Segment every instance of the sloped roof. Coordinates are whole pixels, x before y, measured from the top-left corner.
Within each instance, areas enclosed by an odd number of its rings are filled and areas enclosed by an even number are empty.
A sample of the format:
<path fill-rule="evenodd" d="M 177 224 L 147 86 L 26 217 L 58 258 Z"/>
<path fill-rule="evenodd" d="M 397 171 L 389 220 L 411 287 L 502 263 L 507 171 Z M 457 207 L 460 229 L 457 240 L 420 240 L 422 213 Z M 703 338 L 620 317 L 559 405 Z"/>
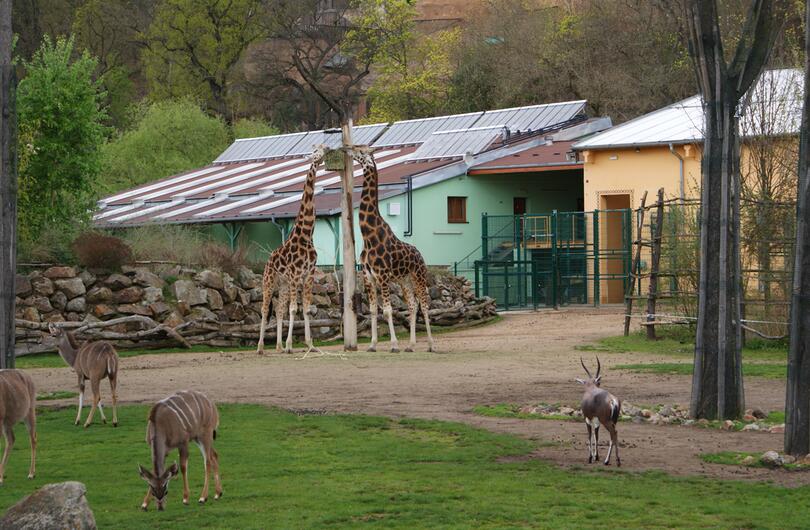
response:
<path fill-rule="evenodd" d="M 574 148 L 580 150 L 673 144 L 702 143 L 704 122 L 701 96 L 693 96 L 619 125 L 574 144 Z M 742 115 L 740 121 L 740 133 L 745 136 L 797 134 L 799 130 L 803 89 L 803 73 L 798 69 L 781 69 L 763 72 L 742 103 Z"/>
<path fill-rule="evenodd" d="M 472 166 L 467 170 L 470 175 L 493 173 L 503 173 L 534 172 L 573 169 L 581 169 L 584 163 L 575 158 L 570 159 L 568 155 L 574 142 L 570 141 L 550 141 L 546 143 L 523 150 L 479 164 Z"/>

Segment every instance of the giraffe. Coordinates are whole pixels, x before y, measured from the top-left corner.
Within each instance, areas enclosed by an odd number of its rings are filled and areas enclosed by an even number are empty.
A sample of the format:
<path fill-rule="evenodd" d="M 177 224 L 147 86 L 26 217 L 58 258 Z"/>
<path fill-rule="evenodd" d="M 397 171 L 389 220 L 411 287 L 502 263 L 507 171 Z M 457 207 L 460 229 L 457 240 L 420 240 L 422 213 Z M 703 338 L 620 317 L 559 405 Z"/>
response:
<path fill-rule="evenodd" d="M 399 352 L 393 321 L 389 286 L 391 282 L 399 282 L 408 304 L 410 315 L 410 339 L 405 351 L 412 351 L 416 344 L 417 298 L 422 309 L 429 343 L 428 351 L 435 351 L 430 328 L 429 314 L 430 300 L 427 283 L 427 267 L 421 254 L 415 247 L 398 239 L 393 231 L 380 214 L 378 199 L 378 171 L 369 147 L 354 147 L 352 151 L 354 157 L 362 167 L 364 180 L 359 209 L 359 223 L 364 245 L 360 260 L 369 301 L 371 317 L 371 343 L 367 351 L 376 351 L 377 339 L 377 299 L 376 290 L 379 286 L 382 301 L 383 313 L 388 322 L 392 352 Z"/>
<path fill-rule="evenodd" d="M 259 354 L 264 354 L 264 337 L 269 309 L 274 289 L 278 288 L 278 302 L 275 308 L 277 332 L 276 337 L 276 351 L 292 353 L 293 327 L 294 318 L 297 311 L 297 291 L 301 287 L 305 332 L 305 340 L 308 348 L 307 353 L 314 349 L 310 329 L 309 309 L 312 295 L 313 277 L 316 269 L 317 255 L 312 239 L 315 222 L 314 197 L 314 184 L 317 167 L 325 156 L 326 146 L 316 146 L 310 158 L 311 163 L 306 179 L 300 206 L 293 229 L 286 241 L 269 256 L 263 273 L 262 290 L 263 295 L 259 341 L 256 349 Z M 289 305 L 289 325 L 286 343 L 282 351 L 283 316 L 287 305 Z"/>

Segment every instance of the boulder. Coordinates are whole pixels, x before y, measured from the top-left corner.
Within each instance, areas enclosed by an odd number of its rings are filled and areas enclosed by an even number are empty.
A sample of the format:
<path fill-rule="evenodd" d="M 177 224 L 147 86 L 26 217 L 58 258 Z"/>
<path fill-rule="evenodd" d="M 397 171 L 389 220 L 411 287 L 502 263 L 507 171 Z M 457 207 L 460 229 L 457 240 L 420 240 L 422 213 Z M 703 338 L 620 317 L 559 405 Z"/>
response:
<path fill-rule="evenodd" d="M 47 297 L 43 296 L 33 296 L 28 298 L 24 301 L 25 305 L 36 307 L 40 313 L 47 313 L 53 311 L 53 307 L 50 301 Z"/>
<path fill-rule="evenodd" d="M 41 319 L 39 312 L 35 307 L 25 307 L 22 312 L 22 319 L 25 320 L 35 322 L 39 322 Z"/>
<path fill-rule="evenodd" d="M 134 277 L 132 279 L 134 283 L 143 287 L 150 287 L 162 289 L 165 285 L 165 281 L 155 274 L 144 268 L 136 268 Z"/>
<path fill-rule="evenodd" d="M 245 267 L 240 267 L 236 278 L 239 284 L 242 288 L 247 290 L 255 288 L 261 286 L 261 275 L 255 273 L 251 270 Z"/>
<path fill-rule="evenodd" d="M 206 291 L 200 288 L 191 280 L 178 280 L 172 284 L 171 291 L 176 300 L 185 302 L 192 306 L 205 304 L 207 301 Z"/>
<path fill-rule="evenodd" d="M 209 270 L 203 270 L 195 276 L 195 280 L 205 286 L 213 289 L 220 290 L 224 289 L 224 282 L 222 274 L 218 272 Z"/>
<path fill-rule="evenodd" d="M 240 321 L 244 320 L 246 316 L 246 313 L 241 303 L 234 302 L 229 304 L 224 307 L 224 312 L 228 320 L 233 321 Z"/>
<path fill-rule="evenodd" d="M 760 430 L 760 426 L 756 423 L 749 423 L 751 424 L 746 424 L 742 429 L 742 431 L 758 431 Z"/>
<path fill-rule="evenodd" d="M 76 277 L 76 271 L 73 267 L 65 266 L 55 266 L 47 269 L 43 272 L 43 276 L 50 279 L 61 279 L 72 278 Z"/>
<path fill-rule="evenodd" d="M 68 528 L 78 530 L 89 530 L 97 528 L 94 517 L 86 498 L 86 488 L 81 482 L 65 482 L 54 484 L 48 484 L 11 507 L 0 520 L 0 528 L 11 530 L 48 530 L 58 528 Z"/>
<path fill-rule="evenodd" d="M 142 305 L 138 304 L 122 304 L 117 307 L 118 313 L 130 315 L 139 315 L 151 317 L 153 314 L 151 309 L 147 306 Z"/>
<path fill-rule="evenodd" d="M 752 465 L 756 462 L 756 458 L 754 456 L 750 455 L 744 458 L 741 462 L 744 465 L 748 466 Z"/>
<path fill-rule="evenodd" d="M 175 305 L 176 308 L 179 313 L 180 314 L 184 316 L 186 315 L 191 311 L 191 307 L 187 302 L 183 301 L 178 301 Z"/>
<path fill-rule="evenodd" d="M 763 419 L 767 417 L 767 415 L 762 409 L 755 407 L 751 410 L 751 414 L 758 419 Z"/>
<path fill-rule="evenodd" d="M 66 294 L 61 291 L 57 291 L 50 299 L 51 303 L 54 308 L 61 311 L 65 308 L 68 300 Z"/>
<path fill-rule="evenodd" d="M 777 433 L 781 434 L 785 432 L 785 424 L 780 424 L 782 425 L 776 425 L 771 427 L 768 431 L 771 433 Z"/>
<path fill-rule="evenodd" d="M 659 414 L 663 417 L 669 417 L 674 415 L 674 411 L 672 407 L 668 405 L 666 405 L 660 409 Z"/>
<path fill-rule="evenodd" d="M 248 305 L 250 302 L 250 294 L 246 291 L 242 289 L 237 289 L 237 295 L 235 301 L 243 305 Z"/>
<path fill-rule="evenodd" d="M 161 288 L 155 287 L 147 287 L 143 289 L 143 300 L 148 303 L 152 303 L 164 300 L 163 299 L 163 292 Z"/>
<path fill-rule="evenodd" d="M 113 300 L 113 295 L 112 291 L 109 287 L 99 286 L 95 286 L 90 289 L 86 294 L 86 298 L 88 302 L 105 302 Z"/>
<path fill-rule="evenodd" d="M 163 324 L 173 328 L 185 322 L 181 314 L 176 311 L 171 311 L 169 315 L 163 320 Z"/>
<path fill-rule="evenodd" d="M 150 304 L 149 307 L 154 315 L 159 318 L 169 313 L 171 309 L 165 302 L 161 301 L 157 301 Z"/>
<path fill-rule="evenodd" d="M 66 305 L 65 310 L 71 312 L 82 313 L 86 311 L 86 297 L 78 297 L 69 301 Z"/>
<path fill-rule="evenodd" d="M 143 297 L 144 291 L 141 287 L 135 286 L 130 286 L 119 291 L 114 294 L 114 299 L 117 303 L 124 304 L 129 304 L 141 301 Z"/>
<path fill-rule="evenodd" d="M 78 313 L 71 312 L 66 315 L 66 320 L 72 322 L 81 322 L 83 319 L 82 314 Z"/>
<path fill-rule="evenodd" d="M 221 292 L 223 299 L 225 303 L 230 303 L 236 300 L 238 292 L 238 288 L 233 282 L 231 278 L 226 274 L 224 277 L 224 286 Z"/>
<path fill-rule="evenodd" d="M 743 421 L 750 422 L 756 421 L 757 418 L 751 414 L 745 414 L 743 417 Z"/>
<path fill-rule="evenodd" d="M 761 463 L 769 467 L 780 467 L 784 462 L 783 458 L 775 451 L 767 451 L 761 455 L 760 460 Z"/>
<path fill-rule="evenodd" d="M 54 293 L 54 286 L 53 282 L 49 279 L 42 276 L 38 276 L 36 277 L 32 277 L 30 281 L 31 281 L 32 288 L 35 294 L 45 296 L 49 296 Z"/>
<path fill-rule="evenodd" d="M 328 297 L 321 295 L 312 295 L 312 304 L 313 304 L 319 307 L 327 307 L 331 305 L 331 301 Z"/>
<path fill-rule="evenodd" d="M 15 274 L 15 289 L 16 295 L 23 298 L 28 296 L 33 293 L 33 289 L 30 281 L 25 275 Z"/>
<path fill-rule="evenodd" d="M 81 279 L 77 277 L 66 279 L 59 279 L 55 281 L 55 285 L 58 290 L 64 292 L 68 299 L 72 299 L 85 294 L 86 290 L 85 286 Z"/>
<path fill-rule="evenodd" d="M 55 311 L 44 316 L 42 320 L 45 322 L 63 322 L 67 319 L 59 312 Z"/>
<path fill-rule="evenodd" d="M 250 302 L 261 302 L 263 297 L 262 290 L 261 288 L 257 287 L 258 288 L 253 288 L 248 291 L 250 299 Z"/>
<path fill-rule="evenodd" d="M 210 309 L 216 311 L 221 310 L 224 306 L 223 298 L 217 290 L 211 288 L 207 288 L 206 291 L 207 304 Z"/>
<path fill-rule="evenodd" d="M 561 406 L 559 410 L 559 414 L 564 415 L 573 415 L 575 411 L 573 408 L 565 406 Z"/>
<path fill-rule="evenodd" d="M 97 281 L 97 277 L 88 270 L 84 270 L 79 273 L 78 277 L 82 280 L 82 281 L 87 289 Z"/>
<path fill-rule="evenodd" d="M 205 320 L 219 321 L 217 315 L 210 310 L 202 306 L 195 306 L 191 311 L 186 318 L 187 321 Z"/>
<path fill-rule="evenodd" d="M 725 430 L 734 430 L 735 425 L 733 421 L 731 420 L 725 420 L 722 425 L 722 429 Z"/>
<path fill-rule="evenodd" d="M 132 285 L 132 280 L 128 277 L 121 274 L 115 273 L 106 278 L 103 283 L 107 286 L 114 290 L 119 290 L 128 287 Z"/>
<path fill-rule="evenodd" d="M 104 304 L 98 304 L 93 307 L 92 311 L 92 315 L 101 320 L 107 320 L 115 316 L 117 311 L 108 305 Z"/>
<path fill-rule="evenodd" d="M 791 455 L 785 454 L 786 455 L 782 455 L 783 464 L 793 464 L 797 462 L 797 458 Z"/>

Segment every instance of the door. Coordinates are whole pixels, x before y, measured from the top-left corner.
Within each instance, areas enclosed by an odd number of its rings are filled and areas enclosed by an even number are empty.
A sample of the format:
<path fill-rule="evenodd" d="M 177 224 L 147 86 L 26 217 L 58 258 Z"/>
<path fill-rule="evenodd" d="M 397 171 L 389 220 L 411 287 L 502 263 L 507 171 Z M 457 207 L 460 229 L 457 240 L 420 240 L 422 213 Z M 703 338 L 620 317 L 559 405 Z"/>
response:
<path fill-rule="evenodd" d="M 602 303 L 613 303 L 618 304 L 624 302 L 624 292 L 625 280 L 623 276 L 625 272 L 626 264 L 627 233 L 629 220 L 626 212 L 630 207 L 630 194 L 625 194 L 602 195 L 601 200 L 600 224 L 601 228 L 599 251 L 601 259 L 600 268 L 605 278 L 602 283 L 601 298 Z"/>
<path fill-rule="evenodd" d="M 526 213 L 527 198 L 523 197 L 514 197 L 513 200 L 513 215 L 522 215 Z"/>

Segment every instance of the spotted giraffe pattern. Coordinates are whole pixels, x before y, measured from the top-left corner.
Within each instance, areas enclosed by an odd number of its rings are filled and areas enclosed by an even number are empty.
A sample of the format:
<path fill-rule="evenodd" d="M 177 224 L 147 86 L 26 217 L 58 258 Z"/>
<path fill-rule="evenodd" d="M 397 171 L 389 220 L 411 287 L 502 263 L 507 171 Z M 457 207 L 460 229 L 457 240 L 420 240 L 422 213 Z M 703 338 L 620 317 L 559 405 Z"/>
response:
<path fill-rule="evenodd" d="M 309 350 L 314 348 L 311 336 L 309 316 L 312 295 L 313 279 L 316 269 L 317 255 L 312 238 L 315 222 L 314 195 L 314 185 L 317 169 L 325 154 L 325 146 L 317 146 L 311 157 L 311 163 L 306 179 L 300 206 L 292 232 L 283 244 L 270 254 L 264 270 L 262 285 L 263 298 L 261 316 L 260 335 L 257 350 L 260 355 L 264 352 L 264 337 L 268 314 L 273 292 L 278 289 L 278 300 L 275 307 L 277 332 L 276 337 L 276 350 L 292 353 L 293 324 L 297 309 L 297 293 L 300 288 L 302 295 L 302 309 L 305 325 L 305 340 Z M 285 311 L 289 306 L 289 325 L 286 344 L 282 349 L 283 320 Z"/>
<path fill-rule="evenodd" d="M 354 148 L 353 155 L 363 169 L 364 180 L 359 209 L 359 223 L 364 245 L 360 260 L 369 301 L 371 317 L 371 343 L 368 351 L 375 351 L 377 344 L 377 288 L 379 288 L 382 301 L 383 313 L 388 322 L 391 341 L 391 351 L 395 352 L 399 351 L 393 323 L 390 295 L 390 286 L 394 281 L 402 287 L 404 297 L 408 304 L 410 320 L 410 340 L 406 351 L 412 351 L 416 344 L 416 322 L 418 306 L 421 306 L 428 337 L 429 351 L 433 351 L 434 345 L 430 329 L 429 314 L 430 300 L 428 289 L 427 267 L 421 254 L 415 247 L 398 239 L 379 211 L 378 192 L 378 171 L 370 149 Z"/>

